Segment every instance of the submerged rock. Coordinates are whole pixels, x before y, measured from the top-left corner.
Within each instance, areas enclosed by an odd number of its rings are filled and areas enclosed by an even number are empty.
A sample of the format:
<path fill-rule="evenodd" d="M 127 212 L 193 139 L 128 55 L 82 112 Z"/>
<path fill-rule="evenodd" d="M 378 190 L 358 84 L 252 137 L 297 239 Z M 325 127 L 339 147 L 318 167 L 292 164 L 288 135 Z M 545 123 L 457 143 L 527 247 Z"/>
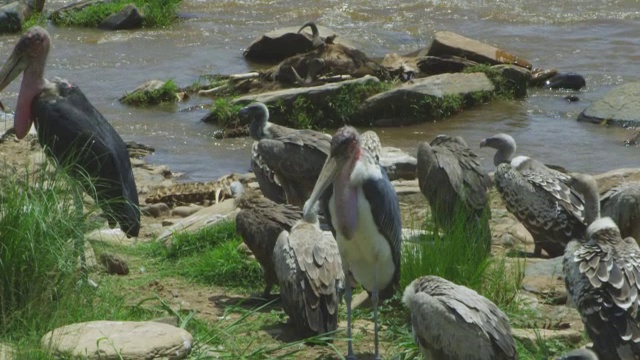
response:
<path fill-rule="evenodd" d="M 586 86 L 586 82 L 585 78 L 581 75 L 576 73 L 560 73 L 562 74 L 557 74 L 545 81 L 543 88 L 556 89 L 560 89 L 579 90 Z"/>
<path fill-rule="evenodd" d="M 122 30 L 137 29 L 142 27 L 143 17 L 137 7 L 133 4 L 127 4 L 123 9 L 118 12 L 107 17 L 98 27 L 105 30 Z"/>
<path fill-rule="evenodd" d="M 630 82 L 616 87 L 611 90 L 601 98 L 592 103 L 589 107 L 579 114 L 577 120 L 595 123 L 627 127 L 640 127 L 640 103 L 637 98 L 640 98 L 640 82 Z"/>

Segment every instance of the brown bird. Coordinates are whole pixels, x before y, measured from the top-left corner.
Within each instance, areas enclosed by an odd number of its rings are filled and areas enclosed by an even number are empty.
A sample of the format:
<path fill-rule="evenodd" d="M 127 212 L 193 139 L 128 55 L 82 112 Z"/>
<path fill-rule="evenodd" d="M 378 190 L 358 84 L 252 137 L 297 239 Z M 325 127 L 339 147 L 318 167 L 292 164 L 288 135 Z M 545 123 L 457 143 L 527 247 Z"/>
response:
<path fill-rule="evenodd" d="M 284 231 L 289 231 L 294 224 L 302 217 L 301 211 L 295 206 L 276 203 L 262 196 L 259 192 L 244 188 L 240 182 L 233 182 L 230 189 L 235 197 L 235 205 L 240 210 L 236 216 L 236 230 L 246 244 L 252 252 L 262 267 L 266 285 L 262 297 L 268 300 L 273 284 L 279 284 L 272 256 L 278 236 Z"/>

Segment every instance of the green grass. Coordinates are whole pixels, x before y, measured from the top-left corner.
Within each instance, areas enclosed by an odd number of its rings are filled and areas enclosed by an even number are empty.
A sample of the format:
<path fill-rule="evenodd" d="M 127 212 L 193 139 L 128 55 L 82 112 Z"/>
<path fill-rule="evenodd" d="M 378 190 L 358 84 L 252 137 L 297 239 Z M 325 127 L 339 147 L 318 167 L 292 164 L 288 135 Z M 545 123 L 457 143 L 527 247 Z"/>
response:
<path fill-rule="evenodd" d="M 118 12 L 128 4 L 133 3 L 140 10 L 143 15 L 143 27 L 161 27 L 170 25 L 175 19 L 178 6 L 181 0 L 113 0 L 115 1 L 99 3 L 74 11 L 70 11 L 62 13 L 57 12 L 52 14 L 51 19 L 56 26 L 96 27 L 110 15 Z"/>
<path fill-rule="evenodd" d="M 494 85 L 496 90 L 492 96 L 486 99 L 482 99 L 482 101 L 487 101 L 492 98 L 496 98 L 502 100 L 512 100 L 517 97 L 516 94 L 518 84 L 512 83 L 500 73 L 500 71 L 487 64 L 479 64 L 467 67 L 462 71 L 465 73 L 472 73 L 483 72 L 491 80 Z"/>
<path fill-rule="evenodd" d="M 182 233 L 176 234 L 170 247 L 161 251 L 169 262 L 168 266 L 175 269 L 177 275 L 205 284 L 211 284 L 245 290 L 253 290 L 258 291 L 263 284 L 262 270 L 256 261 L 239 252 L 238 248 L 243 241 L 235 231 L 235 223 L 225 221 L 214 226 L 204 228 L 194 233 Z"/>
<path fill-rule="evenodd" d="M 29 19 L 26 19 L 22 24 L 22 30 L 25 31 L 30 28 L 37 25 L 40 26 L 46 26 L 47 21 L 47 17 L 45 14 L 38 12 L 34 12 Z"/>
<path fill-rule="evenodd" d="M 160 88 L 153 90 L 135 91 L 124 95 L 120 100 L 123 104 L 134 106 L 143 106 L 156 105 L 166 103 L 174 103 L 178 101 L 177 94 L 180 90 L 173 80 L 167 80 Z"/>
<path fill-rule="evenodd" d="M 220 126 L 226 128 L 233 128 L 239 126 L 239 121 L 238 114 L 239 110 L 243 108 L 243 105 L 235 104 L 233 103 L 231 98 L 227 97 L 223 97 L 215 100 L 211 107 L 211 112 L 207 118 L 215 122 Z"/>

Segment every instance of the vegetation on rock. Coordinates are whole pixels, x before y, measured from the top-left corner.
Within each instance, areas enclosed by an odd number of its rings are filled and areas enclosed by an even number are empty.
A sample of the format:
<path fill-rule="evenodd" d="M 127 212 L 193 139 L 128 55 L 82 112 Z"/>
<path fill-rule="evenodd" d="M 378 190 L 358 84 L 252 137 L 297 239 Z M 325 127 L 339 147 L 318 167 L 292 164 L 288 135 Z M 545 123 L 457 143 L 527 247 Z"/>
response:
<path fill-rule="evenodd" d="M 143 15 L 143 27 L 160 27 L 169 25 L 175 20 L 176 16 L 177 8 L 181 0 L 115 0 L 106 2 L 99 2 L 85 7 L 78 10 L 73 10 L 62 12 L 56 12 L 51 15 L 51 19 L 55 25 L 64 26 L 96 27 L 101 23 L 109 16 L 122 10 L 126 5 L 133 4 L 140 10 Z"/>
<path fill-rule="evenodd" d="M 46 26 L 47 20 L 47 16 L 44 14 L 40 12 L 34 12 L 29 18 L 22 22 L 22 30 L 25 31 L 30 28 L 37 25 L 40 26 Z"/>
<path fill-rule="evenodd" d="M 178 101 L 177 94 L 180 90 L 173 80 L 168 80 L 159 88 L 155 90 L 146 90 L 134 91 L 123 96 L 120 101 L 125 104 L 134 106 L 149 105 L 156 105 L 164 103 L 173 103 Z"/>

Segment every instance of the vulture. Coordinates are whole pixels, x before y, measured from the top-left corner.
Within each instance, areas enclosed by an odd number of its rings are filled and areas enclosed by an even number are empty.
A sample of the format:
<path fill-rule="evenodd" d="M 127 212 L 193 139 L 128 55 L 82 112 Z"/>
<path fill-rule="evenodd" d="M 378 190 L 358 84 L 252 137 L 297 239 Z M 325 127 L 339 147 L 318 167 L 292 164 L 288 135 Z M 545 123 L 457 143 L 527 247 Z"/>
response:
<path fill-rule="evenodd" d="M 572 186 L 584 195 L 585 205 L 585 220 L 588 225 L 585 237 L 569 242 L 563 260 L 563 271 L 567 290 L 576 305 L 589 336 L 593 343 L 593 350 L 600 359 L 622 360 L 627 359 L 640 359 L 640 326 L 637 319 L 640 285 L 640 248 L 633 238 L 622 238 L 619 229 L 612 219 L 607 217 L 600 217 L 600 212 L 597 183 L 591 176 L 583 174 L 575 174 L 571 179 Z"/>
<path fill-rule="evenodd" d="M 526 156 L 519 156 L 511 158 L 516 149 L 516 143 L 510 135 L 504 134 L 498 134 L 481 141 L 480 147 L 490 147 L 497 150 L 494 157 L 494 163 L 496 167 L 494 183 L 507 208 L 525 227 L 532 234 L 535 244 L 534 255 L 539 257 L 543 249 L 551 257 L 561 256 L 568 242 L 575 238 L 583 237 L 586 227 L 584 220 L 584 202 L 581 195 L 568 185 L 569 176 L 556 170 L 551 169 L 539 161 Z"/>
<path fill-rule="evenodd" d="M 640 182 L 634 181 L 630 182 L 624 182 L 614 187 L 605 193 L 601 198 L 601 203 L 602 215 L 610 217 L 619 227 L 622 237 L 632 237 L 637 240 L 640 239 Z"/>
<path fill-rule="evenodd" d="M 429 143 L 425 142 L 420 143 L 417 152 L 417 174 L 421 191 L 427 199 L 430 205 L 434 223 L 445 230 L 452 227 L 464 225 L 468 229 L 468 233 L 477 238 L 478 243 L 490 252 L 491 242 L 491 236 L 488 220 L 490 216 L 487 191 L 492 183 L 478 156 L 472 151 L 462 137 L 453 137 L 446 135 L 439 135 Z M 456 217 L 463 217 L 462 221 Z"/>
<path fill-rule="evenodd" d="M 423 276 L 415 280 L 404 289 L 403 302 L 410 311 L 411 316 L 412 332 L 423 356 L 428 359 L 449 360 L 506 360 L 517 359 L 516 348 L 508 318 L 496 305 L 473 290 L 436 276 Z"/>
<path fill-rule="evenodd" d="M 272 254 L 279 236 L 284 231 L 289 231 L 296 222 L 302 218 L 301 212 L 297 207 L 286 204 L 278 204 L 266 198 L 256 191 L 249 189 L 244 189 L 241 183 L 235 181 L 231 186 L 231 190 L 235 198 L 234 202 L 239 211 L 236 216 L 236 230 L 262 267 L 266 285 L 262 295 L 264 299 L 268 299 L 273 285 L 278 284 L 278 280 Z"/>
<path fill-rule="evenodd" d="M 330 233 L 323 233 L 319 226 L 316 211 L 307 212 L 306 218 L 297 221 L 289 231 L 283 230 L 277 240 L 273 254 L 273 259 L 280 288 L 280 295 L 285 311 L 300 337 L 304 338 L 336 330 L 338 325 L 339 290 L 342 286 L 344 278 L 339 250 L 334 238 Z"/>

